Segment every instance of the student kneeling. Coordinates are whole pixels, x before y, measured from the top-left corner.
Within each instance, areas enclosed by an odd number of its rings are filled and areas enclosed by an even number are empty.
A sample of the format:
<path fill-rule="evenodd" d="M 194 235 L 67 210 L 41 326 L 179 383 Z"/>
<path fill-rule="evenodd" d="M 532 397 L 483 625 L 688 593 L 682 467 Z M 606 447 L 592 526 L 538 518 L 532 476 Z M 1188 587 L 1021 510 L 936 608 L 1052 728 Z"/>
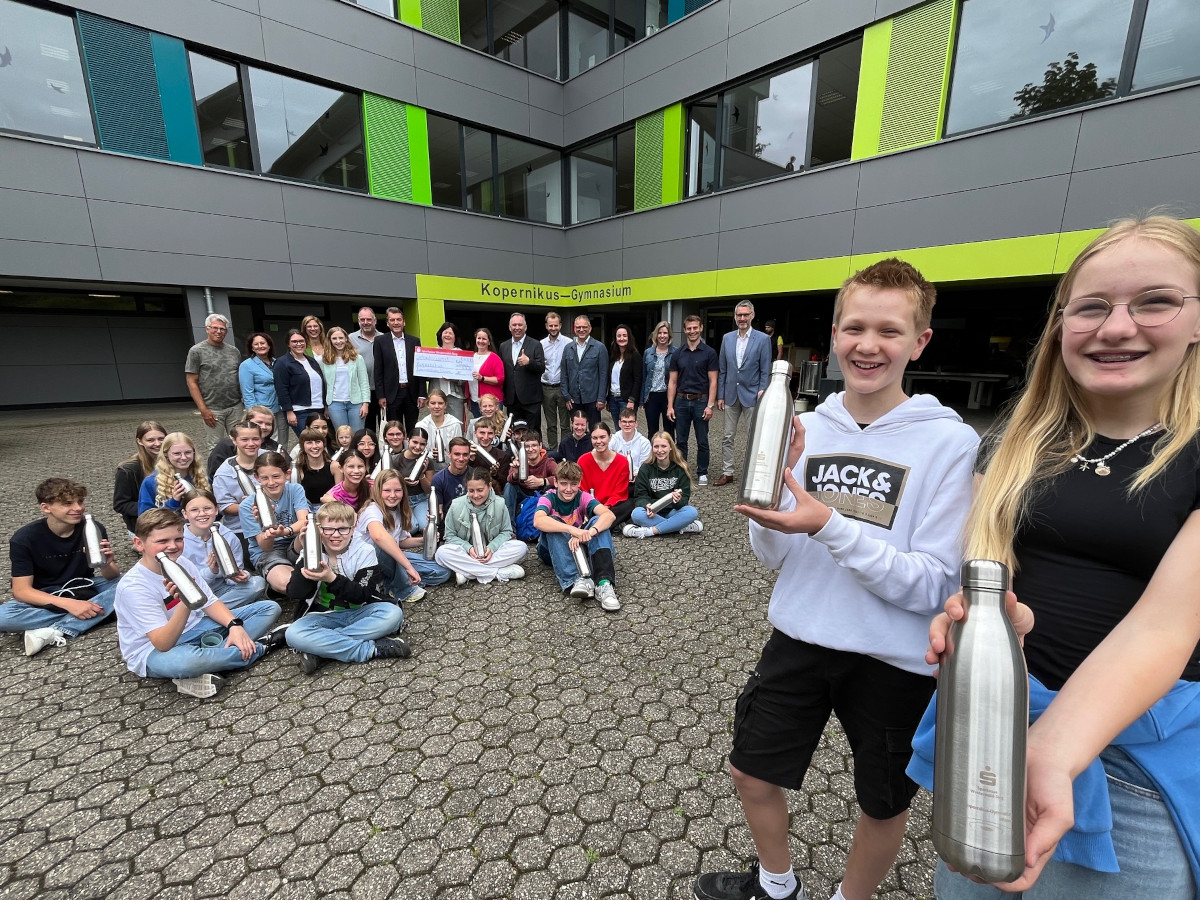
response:
<path fill-rule="evenodd" d="M 472 577 L 485 584 L 497 579 L 502 582 L 523 578 L 526 572 L 517 564 L 528 552 L 527 544 L 514 538 L 513 525 L 503 500 L 492 492 L 489 471 L 477 467 L 467 472 L 465 486 L 466 494 L 453 500 L 446 514 L 444 531 L 446 543 L 438 548 L 434 558 L 441 565 L 455 572 L 457 585 L 465 585 Z M 477 517 L 484 549 L 481 554 L 472 545 L 472 517 Z"/>
<path fill-rule="evenodd" d="M 134 547 L 142 559 L 118 583 L 115 600 L 121 654 L 129 670 L 141 677 L 172 678 L 180 693 L 201 698 L 212 697 L 225 681 L 213 673 L 244 668 L 284 641 L 280 632 L 267 633 L 281 613 L 279 605 L 266 599 L 240 607 L 237 615 L 216 597 L 197 567 L 184 556 L 184 521 L 176 511 L 157 507 L 141 514 L 136 521 Z M 183 568 L 209 600 L 201 609 L 191 610 L 181 600 L 176 586 L 164 578 L 157 556 L 161 552 Z"/>
<path fill-rule="evenodd" d="M 369 542 L 354 538 L 355 513 L 348 504 L 333 500 L 324 504 L 315 513 L 323 550 L 321 564 L 313 570 L 304 567 L 303 556 L 295 565 L 285 592 L 292 600 L 309 600 L 308 610 L 285 632 L 288 646 L 301 653 L 301 671 L 311 675 L 327 658 L 348 662 L 363 662 L 373 658 L 409 658 L 412 652 L 406 641 L 385 637 L 401 629 L 403 618 L 401 607 L 388 599 L 382 571 L 378 565 L 375 548 Z"/>
<path fill-rule="evenodd" d="M 610 528 L 615 520 L 614 513 L 590 494 L 581 490 L 582 468 L 576 463 L 565 461 L 557 469 L 555 488 L 547 492 L 539 499 L 534 516 L 534 525 L 541 533 L 537 546 L 538 557 L 552 566 L 561 587 L 573 598 L 588 599 L 594 596 L 605 611 L 617 611 L 621 607 L 613 586 L 615 576 L 613 550 Z M 595 578 L 582 576 L 573 553 L 580 547 L 587 553 L 590 566 Z"/>

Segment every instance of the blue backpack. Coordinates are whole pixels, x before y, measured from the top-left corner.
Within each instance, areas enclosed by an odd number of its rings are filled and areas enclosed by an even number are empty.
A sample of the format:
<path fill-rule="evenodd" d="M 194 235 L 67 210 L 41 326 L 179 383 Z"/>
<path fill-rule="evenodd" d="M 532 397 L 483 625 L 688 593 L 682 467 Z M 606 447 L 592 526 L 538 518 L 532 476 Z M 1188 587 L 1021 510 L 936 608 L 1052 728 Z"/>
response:
<path fill-rule="evenodd" d="M 534 516 L 540 495 L 536 493 L 524 499 L 519 504 L 514 526 L 517 539 L 530 542 L 538 540 L 541 533 L 534 527 Z"/>

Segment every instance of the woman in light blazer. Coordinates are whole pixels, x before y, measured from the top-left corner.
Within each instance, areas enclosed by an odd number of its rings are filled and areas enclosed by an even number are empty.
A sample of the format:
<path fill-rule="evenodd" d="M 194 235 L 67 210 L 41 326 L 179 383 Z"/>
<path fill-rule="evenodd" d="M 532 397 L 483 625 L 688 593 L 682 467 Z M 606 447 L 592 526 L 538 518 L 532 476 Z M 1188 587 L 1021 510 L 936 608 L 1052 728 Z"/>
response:
<path fill-rule="evenodd" d="M 324 339 L 323 352 L 320 361 L 326 387 L 325 400 L 335 429 L 346 424 L 355 431 L 362 429 L 367 415 L 370 396 L 370 388 L 364 359 L 358 353 L 345 330 L 337 325 L 329 329 Z"/>
<path fill-rule="evenodd" d="M 239 383 L 244 407 L 248 410 L 255 405 L 267 407 L 275 415 L 275 428 L 274 435 L 284 453 L 287 449 L 288 433 L 286 416 L 279 403 L 274 380 L 275 347 L 270 335 L 262 331 L 250 334 L 246 344 L 247 358 L 239 364 Z"/>

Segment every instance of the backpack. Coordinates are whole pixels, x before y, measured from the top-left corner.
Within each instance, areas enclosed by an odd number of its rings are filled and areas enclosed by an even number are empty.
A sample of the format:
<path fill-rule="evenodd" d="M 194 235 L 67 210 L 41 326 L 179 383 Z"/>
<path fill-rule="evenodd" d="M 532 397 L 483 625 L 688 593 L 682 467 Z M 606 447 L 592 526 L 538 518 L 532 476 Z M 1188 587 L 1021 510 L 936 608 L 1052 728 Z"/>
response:
<path fill-rule="evenodd" d="M 516 538 L 523 541 L 531 542 L 539 539 L 541 533 L 534 527 L 534 516 L 540 495 L 536 493 L 520 501 L 514 524 Z"/>

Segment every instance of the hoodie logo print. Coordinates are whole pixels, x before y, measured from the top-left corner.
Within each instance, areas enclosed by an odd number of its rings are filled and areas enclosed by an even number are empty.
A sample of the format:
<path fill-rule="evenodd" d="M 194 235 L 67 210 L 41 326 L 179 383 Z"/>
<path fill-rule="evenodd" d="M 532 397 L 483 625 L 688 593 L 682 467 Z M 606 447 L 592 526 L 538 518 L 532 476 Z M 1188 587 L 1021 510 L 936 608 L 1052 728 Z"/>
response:
<path fill-rule="evenodd" d="M 805 459 L 804 480 L 806 489 L 815 499 L 845 516 L 890 530 L 897 514 L 910 468 L 877 458 L 850 454 L 811 455 Z"/>

